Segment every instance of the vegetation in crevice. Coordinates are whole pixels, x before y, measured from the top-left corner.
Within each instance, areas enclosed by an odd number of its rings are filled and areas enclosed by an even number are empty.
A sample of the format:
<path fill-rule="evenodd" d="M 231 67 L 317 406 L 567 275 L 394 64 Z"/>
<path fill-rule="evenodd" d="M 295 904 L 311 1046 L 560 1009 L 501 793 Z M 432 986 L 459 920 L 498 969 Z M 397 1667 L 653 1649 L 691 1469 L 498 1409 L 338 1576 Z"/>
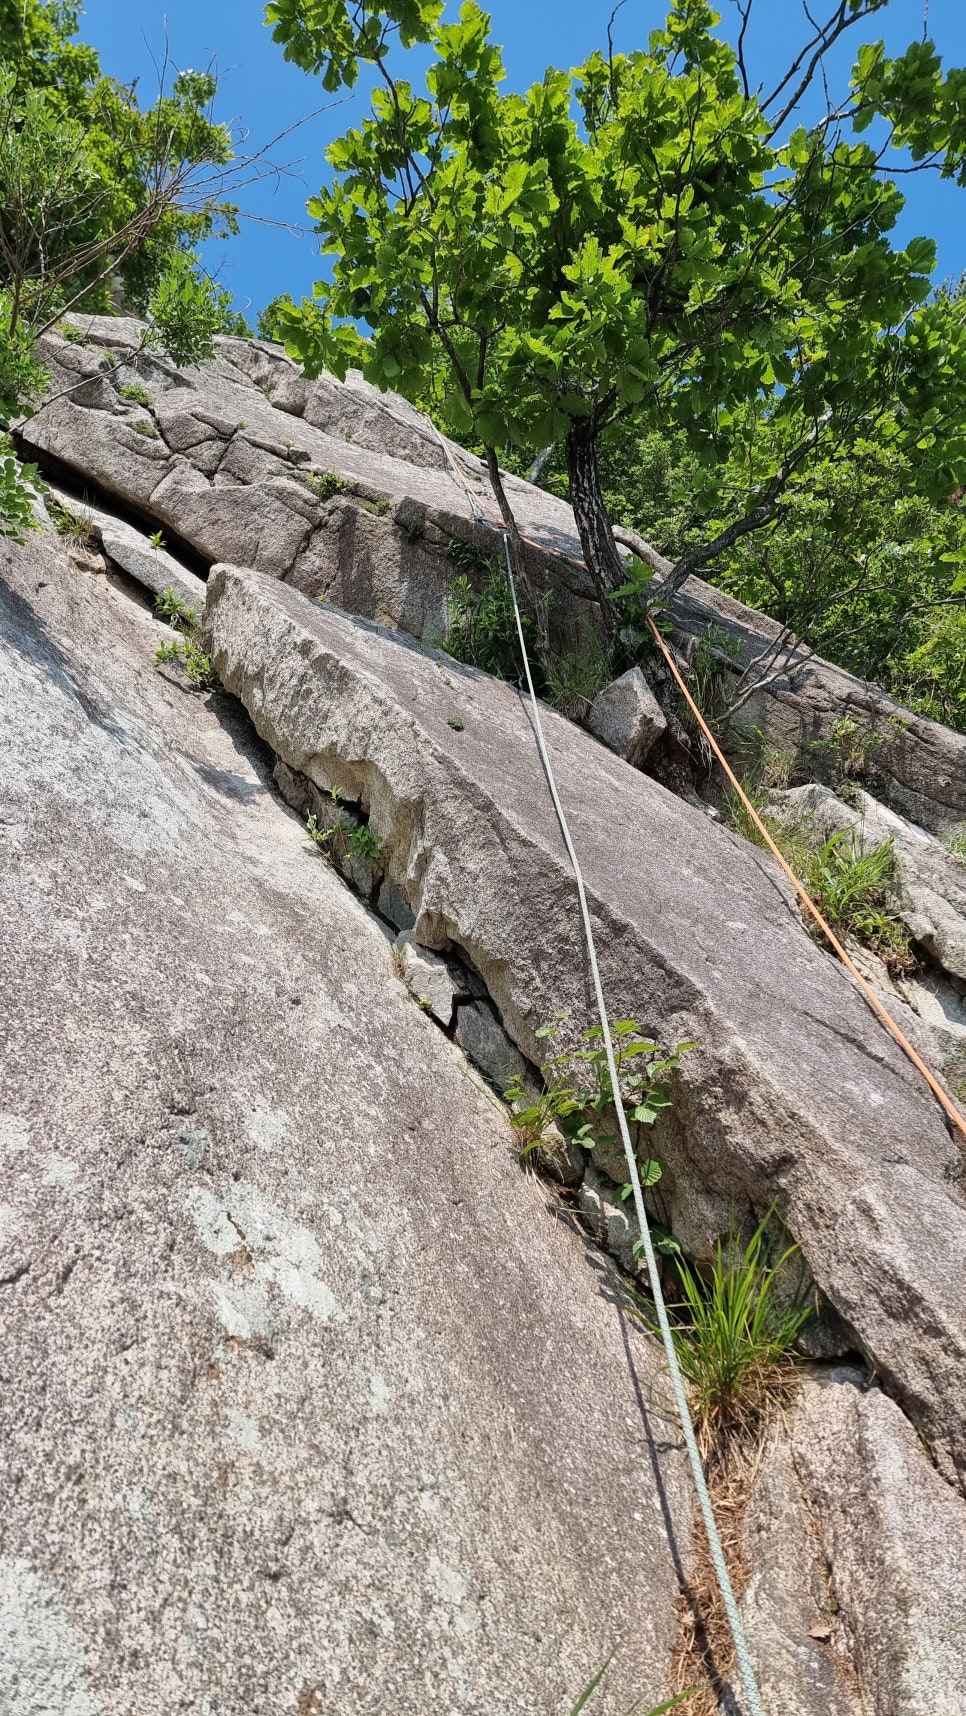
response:
<path fill-rule="evenodd" d="M 202 647 L 198 638 L 198 622 L 196 614 L 171 586 L 167 586 L 155 599 L 155 613 L 181 635 L 177 638 L 162 644 L 153 656 L 156 667 L 171 665 L 179 667 L 193 688 L 201 692 L 220 691 L 221 687 L 210 656 Z"/>
<path fill-rule="evenodd" d="M 767 1433 L 795 1384 L 796 1344 L 812 1314 L 805 1292 L 806 1273 L 798 1263 L 798 1246 L 789 1243 L 770 1210 L 745 1242 L 734 1231 L 726 1241 L 719 1239 L 708 1270 L 693 1268 L 680 1255 L 672 1262 L 682 1296 L 669 1309 L 675 1352 L 686 1384 L 700 1451 L 731 1580 L 739 1601 L 751 1573 L 742 1542 L 742 1521 L 756 1481 Z M 670 1683 L 677 1689 L 698 1687 L 689 1706 L 692 1716 L 719 1716 L 720 1703 L 734 1668 L 734 1646 L 704 1529 L 696 1509 L 694 1554 L 686 1588 L 678 1597 L 678 1630 Z M 648 1297 L 636 1292 L 637 1315 L 653 1334 L 657 1323 Z"/>

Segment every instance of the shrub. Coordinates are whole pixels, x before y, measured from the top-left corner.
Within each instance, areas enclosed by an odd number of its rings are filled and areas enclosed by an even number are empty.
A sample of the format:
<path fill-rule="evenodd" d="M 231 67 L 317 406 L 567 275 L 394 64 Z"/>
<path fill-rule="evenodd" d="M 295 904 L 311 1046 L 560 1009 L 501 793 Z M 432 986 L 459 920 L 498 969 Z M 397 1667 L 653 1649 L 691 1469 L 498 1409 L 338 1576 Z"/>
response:
<path fill-rule="evenodd" d="M 37 466 L 32 464 L 23 467 L 5 444 L 0 441 L 0 535 L 23 543 L 28 532 L 38 526 L 33 511 L 36 495 L 34 485 L 38 479 Z"/>
<path fill-rule="evenodd" d="M 441 641 L 443 649 L 456 659 L 500 678 L 516 683 L 521 671 L 518 641 L 511 594 L 506 578 L 487 561 L 488 572 L 480 590 L 475 589 L 465 571 L 455 578 L 447 601 L 448 625 L 446 634 Z M 460 544 L 460 548 L 469 548 L 472 555 L 477 553 L 470 545 Z M 524 618 L 524 631 L 530 630 L 530 621 Z"/>

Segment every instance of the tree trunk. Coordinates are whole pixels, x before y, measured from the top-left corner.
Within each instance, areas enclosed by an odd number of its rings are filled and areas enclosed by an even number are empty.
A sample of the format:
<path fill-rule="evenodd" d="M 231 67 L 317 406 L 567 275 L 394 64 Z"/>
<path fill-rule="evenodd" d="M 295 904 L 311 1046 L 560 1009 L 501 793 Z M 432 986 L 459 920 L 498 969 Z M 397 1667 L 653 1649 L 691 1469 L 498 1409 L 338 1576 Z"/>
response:
<path fill-rule="evenodd" d="M 605 592 L 618 588 L 626 582 L 626 574 L 614 539 L 602 496 L 596 450 L 596 431 L 592 418 L 576 419 L 566 438 L 566 456 L 570 487 L 570 498 L 587 568 L 599 590 L 605 614 L 616 620 L 614 605 L 605 601 Z"/>

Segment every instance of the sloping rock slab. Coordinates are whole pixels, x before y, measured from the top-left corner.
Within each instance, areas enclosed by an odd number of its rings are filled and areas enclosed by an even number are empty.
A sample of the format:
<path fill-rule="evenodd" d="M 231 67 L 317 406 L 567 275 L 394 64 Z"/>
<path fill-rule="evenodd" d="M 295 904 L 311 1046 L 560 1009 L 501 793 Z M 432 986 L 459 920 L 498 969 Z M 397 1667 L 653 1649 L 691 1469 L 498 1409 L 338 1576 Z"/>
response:
<path fill-rule="evenodd" d="M 867 747 L 876 788 L 897 811 L 941 835 L 953 831 L 966 821 L 966 735 L 907 710 L 880 688 L 809 652 L 797 649 L 778 678 L 750 698 L 740 714 L 741 725 L 759 729 L 769 742 L 782 748 L 790 758 L 804 751 L 807 767 L 820 767 L 823 750 L 834 754 L 836 732 L 844 721 L 852 722 Z M 690 578 L 672 600 L 672 612 L 679 632 L 697 641 L 713 625 L 724 630 L 737 648 L 737 672 L 770 650 L 782 631 L 777 623 L 696 578 Z"/>
<path fill-rule="evenodd" d="M 466 488 L 496 514 L 484 467 L 477 457 L 453 447 L 463 478 L 455 476 L 447 452 L 429 421 L 396 395 L 381 395 L 355 374 L 343 384 L 328 376 L 309 384 L 279 348 L 258 341 L 218 340 L 213 361 L 183 370 L 142 346 L 144 327 L 131 320 L 94 317 L 80 322 L 88 343 L 76 344 L 51 331 L 40 344 L 51 376 L 50 398 L 22 428 L 24 446 L 88 479 L 147 519 L 169 528 L 204 559 L 248 562 L 304 590 L 419 636 L 439 638 L 447 624 L 446 596 L 456 571 L 448 549 L 454 536 L 472 544 L 482 562 L 497 554 L 497 538 L 477 521 Z M 523 531 L 539 546 L 532 556 L 537 583 L 555 588 L 554 622 L 567 627 L 592 611 L 593 585 L 581 568 L 555 562 L 541 550 L 579 551 L 569 508 L 518 478 L 506 479 Z"/>
<path fill-rule="evenodd" d="M 615 1016 L 633 1017 L 666 1043 L 695 1038 L 701 1046 L 684 1059 L 671 1120 L 653 1136 L 676 1217 L 693 1247 L 718 1224 L 774 1201 L 806 1252 L 815 1277 L 948 1461 L 966 1473 L 966 1214 L 959 1189 L 962 1161 L 926 1088 L 840 968 L 805 934 L 787 887 L 768 860 L 547 711 L 546 729 L 564 803 L 586 870 L 606 990 Z M 386 874 L 414 913 L 416 939 L 439 950 L 456 943 L 483 977 L 511 1035 L 532 1062 L 543 1058 L 536 1028 L 569 1010 L 575 1028 L 593 1015 L 575 893 L 523 702 L 512 688 L 390 634 L 314 603 L 256 573 L 218 566 L 209 581 L 206 625 L 217 671 L 248 708 L 260 733 L 289 766 L 361 803 L 380 837 Z"/>
<path fill-rule="evenodd" d="M 495 557 L 495 539 L 473 508 L 498 516 L 483 463 L 451 442 L 460 478 L 429 419 L 396 394 L 380 392 L 351 371 L 343 383 L 326 374 L 309 383 L 278 345 L 219 336 L 210 362 L 181 369 L 143 344 L 146 326 L 130 318 L 72 317 L 83 345 L 50 331 L 40 345 L 51 376 L 50 397 L 22 429 L 22 443 L 41 459 L 58 461 L 180 537 L 204 559 L 252 565 L 351 611 L 432 641 L 447 625 L 446 597 L 455 573 L 449 549 L 453 538 L 471 546 L 478 564 Z M 874 737 L 876 771 L 896 808 L 943 833 L 966 820 L 966 737 L 903 709 L 883 693 L 817 657 L 793 660 L 789 672 L 747 703 L 742 719 L 788 750 L 827 743 L 843 716 Z M 503 481 L 522 533 L 536 547 L 527 550 L 534 587 L 553 591 L 548 621 L 554 634 L 572 647 L 574 634 L 598 613 L 569 504 L 510 474 Z M 684 636 L 703 637 L 711 624 L 726 630 L 739 647 L 742 667 L 768 647 L 781 630 L 774 622 L 692 576 L 670 602 L 675 624 Z"/>
<path fill-rule="evenodd" d="M 237 704 L 180 689 L 150 666 L 162 627 L 119 589 L 76 570 L 52 537 L 2 549 L 0 588 L 0 1029 L 0 1707 L 6 1716 L 201 1716 L 357 1716 L 542 1715 L 569 1709 L 618 1636 L 624 1639 L 599 1705 L 610 1716 L 666 1697 L 679 1557 L 685 1564 L 692 1499 L 671 1428 L 640 1410 L 662 1388 L 649 1342 L 637 1342 L 635 1379 L 603 1280 L 607 1265 L 546 1214 L 544 1192 L 517 1169 L 506 1119 L 395 975 L 385 932 L 325 864 L 274 790 L 264 752 Z"/>

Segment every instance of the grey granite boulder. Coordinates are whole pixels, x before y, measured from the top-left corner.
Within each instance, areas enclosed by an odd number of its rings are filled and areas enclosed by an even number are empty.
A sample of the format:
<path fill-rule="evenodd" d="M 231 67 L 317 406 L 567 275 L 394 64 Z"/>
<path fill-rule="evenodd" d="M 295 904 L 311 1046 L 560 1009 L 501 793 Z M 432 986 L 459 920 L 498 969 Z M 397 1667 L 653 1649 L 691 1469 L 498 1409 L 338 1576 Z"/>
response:
<path fill-rule="evenodd" d="M 593 702 L 587 718 L 587 726 L 597 739 L 636 767 L 640 767 L 657 740 L 667 727 L 667 720 L 641 669 L 635 666 L 604 688 Z"/>
<path fill-rule="evenodd" d="M 6 1716 L 287 1715 L 326 1709 L 348 1716 L 567 1711 L 621 1634 L 623 1642 L 598 1704 L 603 1716 L 666 1697 L 679 1567 L 687 1564 L 691 1498 L 675 1436 L 648 1406 L 659 1373 L 647 1341 L 628 1347 L 582 1241 L 546 1214 L 546 1193 L 516 1167 L 510 1127 L 463 1057 L 394 977 L 386 933 L 319 855 L 273 786 L 270 763 L 238 704 L 181 689 L 151 667 L 162 627 L 121 589 L 66 562 L 53 535 L 0 549 L 0 963 L 0 1707 Z"/>
<path fill-rule="evenodd" d="M 675 1106 L 646 1139 L 665 1169 L 662 1189 L 681 1237 L 695 1256 L 706 1252 L 714 1232 L 693 1223 L 717 1208 L 718 1227 L 774 1203 L 802 1244 L 813 1276 L 928 1436 L 947 1469 L 966 1476 L 966 1216 L 960 1186 L 963 1159 L 926 1087 L 839 966 L 807 937 L 790 891 L 771 861 L 547 711 L 544 719 L 561 793 L 585 868 L 605 987 L 615 1016 L 633 1018 L 665 1043 L 697 1040 L 675 1080 Z M 460 950 L 484 979 L 505 1028 L 531 1063 L 546 1057 L 535 1030 L 562 1012 L 575 1030 L 592 1015 L 573 881 L 522 702 L 514 690 L 399 637 L 312 603 L 259 574 L 219 567 L 211 575 L 205 624 L 217 671 L 285 763 L 360 804 L 381 839 L 385 873 L 410 904 L 422 944 Z"/>

